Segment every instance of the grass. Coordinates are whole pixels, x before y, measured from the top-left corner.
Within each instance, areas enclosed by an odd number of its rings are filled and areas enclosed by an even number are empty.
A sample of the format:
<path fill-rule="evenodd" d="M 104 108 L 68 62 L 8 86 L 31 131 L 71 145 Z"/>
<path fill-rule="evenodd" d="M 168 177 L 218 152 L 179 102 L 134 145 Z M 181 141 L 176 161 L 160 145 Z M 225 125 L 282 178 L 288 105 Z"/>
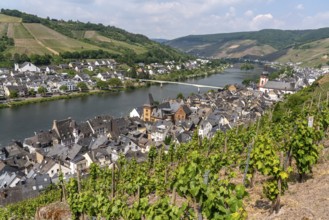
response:
<path fill-rule="evenodd" d="M 85 32 L 86 31 L 72 31 L 73 36 L 76 38 L 80 39 L 84 38 Z"/>
<path fill-rule="evenodd" d="M 33 37 L 25 27 L 20 23 L 14 23 L 13 26 L 14 31 L 13 36 L 14 39 L 33 39 Z"/>
<path fill-rule="evenodd" d="M 41 24 L 24 24 L 24 25 L 32 34 L 32 35 L 46 47 L 48 47 L 54 50 L 59 52 L 70 51 L 93 50 L 102 49 L 98 47 L 90 44 L 85 43 L 75 39 L 70 38 L 59 33 Z"/>
<path fill-rule="evenodd" d="M 84 35 L 85 38 L 96 41 L 104 43 L 106 43 L 111 47 L 118 47 L 129 48 L 133 50 L 134 50 L 135 53 L 139 54 L 144 53 L 147 51 L 146 48 L 137 44 L 130 44 L 122 41 L 114 40 L 104 36 L 100 35 L 98 32 L 94 31 L 86 31 Z"/>
<path fill-rule="evenodd" d="M 9 16 L 8 15 L 0 14 L 0 22 L 3 23 L 1 22 L 6 23 L 19 23 L 23 20 L 21 18 Z"/>
<path fill-rule="evenodd" d="M 49 52 L 46 48 L 42 46 L 34 39 L 15 39 L 15 47 L 11 47 L 9 50 L 9 52 L 13 54 L 15 53 L 24 54 L 22 53 L 29 54 L 38 54 L 42 55 Z"/>
<path fill-rule="evenodd" d="M 328 46 L 329 48 L 329 38 L 325 39 L 324 39 L 305 44 L 301 46 L 297 49 L 289 49 L 288 53 L 277 60 L 280 62 L 303 62 L 303 66 L 312 66 L 312 67 L 316 66 L 320 64 L 324 64 L 329 61 L 329 57 L 325 57 L 326 53 L 327 54 L 329 55 Z"/>

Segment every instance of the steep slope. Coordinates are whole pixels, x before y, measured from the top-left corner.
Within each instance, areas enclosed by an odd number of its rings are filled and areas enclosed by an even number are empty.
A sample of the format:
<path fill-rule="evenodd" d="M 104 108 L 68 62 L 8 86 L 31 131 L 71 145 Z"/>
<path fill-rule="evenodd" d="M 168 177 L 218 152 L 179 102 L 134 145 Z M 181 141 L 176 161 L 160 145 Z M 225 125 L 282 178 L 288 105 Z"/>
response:
<path fill-rule="evenodd" d="M 88 51 L 84 54 L 91 54 L 92 52 L 102 50 L 109 56 L 113 58 L 120 58 L 128 62 L 158 62 L 161 60 L 180 60 L 185 59 L 189 56 L 185 54 L 167 46 L 157 43 L 140 34 L 133 34 L 119 28 L 111 26 L 106 26 L 102 24 L 84 23 L 77 21 L 67 21 L 47 18 L 47 19 L 15 10 L 1 9 L 0 20 L 0 34 L 14 39 L 15 46 L 7 46 L 7 52 L 24 54 L 57 54 L 66 53 L 65 58 L 76 58 L 77 52 Z M 93 58 L 98 54 L 95 52 Z"/>
<path fill-rule="evenodd" d="M 326 39 L 329 38 L 329 28 L 320 28 L 322 29 L 310 30 L 276 30 L 270 29 L 252 32 L 242 32 L 205 35 L 192 35 L 172 40 L 165 43 L 170 46 L 174 47 L 191 54 L 209 57 L 215 57 L 220 58 L 233 57 L 256 56 L 260 58 L 264 57 L 268 58 L 277 59 L 281 61 L 295 61 L 299 62 L 304 61 L 309 64 L 321 63 L 321 57 L 325 55 L 323 52 L 327 51 Z M 304 57 L 296 54 L 301 54 L 301 51 L 305 51 L 313 57 Z M 322 50 L 319 50 L 321 46 L 325 45 Z"/>
<path fill-rule="evenodd" d="M 329 38 L 328 38 L 320 40 L 316 41 L 315 41 L 301 45 L 297 47 L 291 48 L 287 51 L 287 53 L 282 56 L 277 60 L 280 62 L 301 62 L 305 65 L 314 66 L 327 63 L 329 60 Z"/>

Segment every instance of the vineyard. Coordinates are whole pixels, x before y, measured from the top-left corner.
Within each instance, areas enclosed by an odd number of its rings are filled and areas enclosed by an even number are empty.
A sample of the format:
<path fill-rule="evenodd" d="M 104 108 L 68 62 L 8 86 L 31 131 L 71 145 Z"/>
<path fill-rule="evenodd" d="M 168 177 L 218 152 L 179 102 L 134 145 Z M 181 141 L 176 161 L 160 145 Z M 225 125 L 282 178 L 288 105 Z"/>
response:
<path fill-rule="evenodd" d="M 329 123 L 328 97 L 327 93 L 328 87 L 327 82 L 321 86 L 316 84 L 288 97 L 285 101 L 280 103 L 255 122 L 238 126 L 226 132 L 218 132 L 212 139 L 200 139 L 196 132 L 189 143 L 178 145 L 171 144 L 168 152 L 163 148 L 157 149 L 153 146 L 149 152 L 147 161 L 139 163 L 134 159 L 128 160 L 121 156 L 112 169 L 102 168 L 97 165 L 93 164 L 90 169 L 88 178 L 81 180 L 80 175 L 66 183 L 61 180 L 57 190 L 52 192 L 61 192 L 61 199 L 67 201 L 72 212 L 72 216 L 76 219 L 94 216 L 101 219 L 246 219 L 248 214 L 245 208 L 249 196 L 247 192 L 258 184 L 262 184 L 263 194 L 271 203 L 270 213 L 278 212 L 281 206 L 280 199 L 285 193 L 293 176 L 298 176 L 297 181 L 302 182 L 311 177 L 312 173 L 312 168 L 317 162 L 322 149 L 320 142 L 325 138 Z M 27 218 L 33 218 L 37 206 L 21 205 L 17 203 L 17 210 L 10 206 L 0 210 L 0 219 L 7 219 L 11 216 L 18 219 Z M 47 202 L 54 201 L 54 197 Z M 261 177 L 262 181 L 255 180 Z M 40 205 L 48 203 L 44 201 Z M 28 212 L 23 210 L 29 208 Z"/>

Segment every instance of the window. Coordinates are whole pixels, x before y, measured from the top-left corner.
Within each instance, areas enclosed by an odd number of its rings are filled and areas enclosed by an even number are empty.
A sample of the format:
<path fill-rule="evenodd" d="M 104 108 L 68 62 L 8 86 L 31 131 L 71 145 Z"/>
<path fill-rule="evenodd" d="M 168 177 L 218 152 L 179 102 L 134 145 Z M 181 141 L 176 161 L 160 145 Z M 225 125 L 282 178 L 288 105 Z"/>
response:
<path fill-rule="evenodd" d="M 33 186 L 32 189 L 35 190 L 36 190 L 36 186 Z"/>

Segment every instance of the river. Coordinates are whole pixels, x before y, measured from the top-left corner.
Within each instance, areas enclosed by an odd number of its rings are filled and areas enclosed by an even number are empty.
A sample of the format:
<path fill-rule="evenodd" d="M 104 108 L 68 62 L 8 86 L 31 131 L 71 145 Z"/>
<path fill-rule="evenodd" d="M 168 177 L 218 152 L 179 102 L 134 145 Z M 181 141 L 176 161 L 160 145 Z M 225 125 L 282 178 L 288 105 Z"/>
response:
<path fill-rule="evenodd" d="M 35 131 L 46 130 L 51 129 L 53 119 L 59 120 L 71 117 L 78 122 L 83 121 L 98 115 L 109 114 L 117 117 L 121 116 L 125 116 L 135 107 L 142 106 L 147 99 L 149 93 L 151 93 L 156 101 L 161 101 L 167 98 L 175 98 L 178 93 L 182 93 L 185 97 L 192 93 L 197 93 L 197 88 L 192 86 L 179 85 L 173 84 L 164 84 L 162 88 L 158 85 L 113 94 L 109 93 L 76 98 L 67 100 L 61 100 L 27 105 L 14 108 L 0 109 L 0 147 L 4 146 L 12 140 L 19 140 L 23 142 L 24 138 L 33 136 Z M 226 70 L 222 73 L 218 74 L 214 74 L 203 78 L 191 79 L 185 82 L 205 85 L 218 86 L 222 87 L 228 84 L 240 83 L 247 78 L 257 77 L 262 72 L 262 68 L 257 68 L 252 71 L 242 71 L 238 69 L 231 68 Z M 201 93 L 208 91 L 210 88 L 200 88 Z"/>

